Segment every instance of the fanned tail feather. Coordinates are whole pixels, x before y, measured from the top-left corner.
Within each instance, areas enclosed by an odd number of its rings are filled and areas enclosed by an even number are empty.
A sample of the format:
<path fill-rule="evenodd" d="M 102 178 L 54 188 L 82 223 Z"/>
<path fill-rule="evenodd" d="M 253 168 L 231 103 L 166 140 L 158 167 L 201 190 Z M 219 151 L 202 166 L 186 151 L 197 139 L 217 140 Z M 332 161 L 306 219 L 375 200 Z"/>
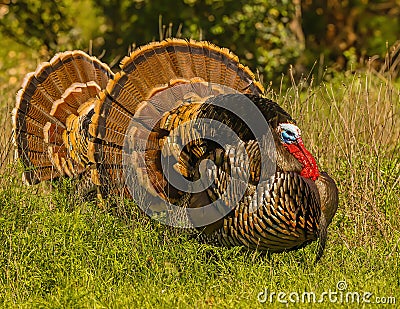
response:
<path fill-rule="evenodd" d="M 96 183 L 101 178 L 118 184 L 115 192 L 126 191 L 123 172 L 123 164 L 119 159 L 119 155 L 111 156 L 115 148 L 115 155 L 123 148 L 130 124 L 133 119 L 147 130 L 153 131 L 159 137 L 152 137 L 156 140 L 162 138 L 162 130 L 157 132 L 157 123 L 161 118 L 186 100 L 190 100 L 194 98 L 198 101 L 203 101 L 210 96 L 219 94 L 236 92 L 261 95 L 264 91 L 262 85 L 256 80 L 254 74 L 246 67 L 239 63 L 238 58 L 226 49 L 218 47 L 208 42 L 199 42 L 191 40 L 173 39 L 168 39 L 161 42 L 154 42 L 137 49 L 131 55 L 124 58 L 121 63 L 121 70 L 108 84 L 106 89 L 100 96 L 89 130 L 91 135 L 96 136 L 89 147 L 90 151 L 89 157 L 93 158 L 95 163 L 104 165 L 98 171 Z M 151 167 L 160 159 L 161 150 L 144 150 L 137 157 L 146 157 L 151 176 L 157 187 L 163 188 L 165 181 L 158 166 Z M 189 119 L 182 119 L 183 123 Z M 115 170 L 120 171 L 117 175 Z"/>
<path fill-rule="evenodd" d="M 108 80 L 113 78 L 113 74 L 107 65 L 81 51 L 69 51 L 57 54 L 48 62 L 43 63 L 33 72 L 27 75 L 20 90 L 17 95 L 16 107 L 13 111 L 13 126 L 17 157 L 21 160 L 25 170 L 23 175 L 25 180 L 28 184 L 34 184 L 41 181 L 55 178 L 62 175 L 76 176 L 86 168 L 71 158 L 65 139 L 66 131 L 70 130 L 67 124 L 68 117 L 78 117 L 80 107 L 91 98 L 95 98 L 101 89 L 105 88 Z"/>

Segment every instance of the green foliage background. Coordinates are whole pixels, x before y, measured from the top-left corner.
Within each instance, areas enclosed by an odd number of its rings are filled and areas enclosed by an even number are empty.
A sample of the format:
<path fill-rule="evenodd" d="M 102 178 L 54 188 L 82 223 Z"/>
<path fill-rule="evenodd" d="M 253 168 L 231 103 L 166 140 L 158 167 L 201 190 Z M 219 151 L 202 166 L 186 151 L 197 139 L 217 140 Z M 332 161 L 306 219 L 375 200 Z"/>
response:
<path fill-rule="evenodd" d="M 395 43 L 400 32 L 399 9 L 400 0 L 315 1 L 285 0 L 181 0 L 177 1 L 157 0 L 83 0 L 79 1 L 67 0 L 46 1 L 34 0 L 8 0 L 0 6 L 0 34 L 31 49 L 41 51 L 43 58 L 47 58 L 59 50 L 78 49 L 90 50 L 94 55 L 102 56 L 104 61 L 116 65 L 132 46 L 138 46 L 153 40 L 173 36 L 207 40 L 230 49 L 239 56 L 244 63 L 262 73 L 265 81 L 278 81 L 282 73 L 286 74 L 291 64 L 298 75 L 308 73 L 317 59 L 322 67 L 335 63 L 338 68 L 344 68 L 348 61 L 386 53 L 387 47 Z"/>

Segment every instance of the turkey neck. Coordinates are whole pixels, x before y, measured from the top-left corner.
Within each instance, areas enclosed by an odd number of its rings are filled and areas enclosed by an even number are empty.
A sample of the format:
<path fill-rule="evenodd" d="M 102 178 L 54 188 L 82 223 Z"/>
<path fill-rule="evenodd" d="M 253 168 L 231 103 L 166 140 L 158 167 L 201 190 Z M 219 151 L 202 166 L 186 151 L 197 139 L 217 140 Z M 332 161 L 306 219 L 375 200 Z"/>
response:
<path fill-rule="evenodd" d="M 301 138 L 299 138 L 296 143 L 290 144 L 284 144 L 285 148 L 300 162 L 303 168 L 302 169 L 300 175 L 304 177 L 312 179 L 314 182 L 318 178 L 319 172 L 315 158 L 311 154 L 305 147 L 303 142 Z"/>

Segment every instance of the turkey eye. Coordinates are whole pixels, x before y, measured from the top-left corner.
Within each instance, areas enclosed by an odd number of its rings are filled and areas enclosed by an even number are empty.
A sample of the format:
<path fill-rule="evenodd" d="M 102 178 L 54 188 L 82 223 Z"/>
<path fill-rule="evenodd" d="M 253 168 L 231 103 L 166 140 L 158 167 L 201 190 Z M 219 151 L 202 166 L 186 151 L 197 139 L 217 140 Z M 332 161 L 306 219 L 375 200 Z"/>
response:
<path fill-rule="evenodd" d="M 296 141 L 296 134 L 294 132 L 286 130 L 285 130 L 281 132 L 281 138 L 283 142 L 289 144 Z"/>

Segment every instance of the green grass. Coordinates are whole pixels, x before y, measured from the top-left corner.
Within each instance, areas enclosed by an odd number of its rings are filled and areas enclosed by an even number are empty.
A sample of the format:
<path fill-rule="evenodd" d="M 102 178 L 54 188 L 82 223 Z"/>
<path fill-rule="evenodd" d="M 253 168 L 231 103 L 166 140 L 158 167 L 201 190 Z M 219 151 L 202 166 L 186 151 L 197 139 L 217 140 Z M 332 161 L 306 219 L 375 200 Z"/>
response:
<path fill-rule="evenodd" d="M 308 292 L 315 292 L 318 300 L 322 292 L 337 291 L 337 283 L 344 280 L 347 285 L 343 295 L 343 303 L 332 303 L 326 297 L 321 304 L 311 304 L 315 307 L 354 307 L 355 303 L 345 303 L 345 292 L 371 292 L 370 302 L 376 302 L 376 297 L 395 297 L 397 305 L 400 301 L 400 221 L 399 217 L 400 201 L 400 92 L 386 73 L 363 69 L 356 72 L 335 73 L 329 82 L 314 87 L 309 79 L 302 80 L 280 95 L 269 93 L 296 118 L 303 132 L 305 142 L 318 159 L 320 165 L 336 178 L 340 192 L 339 209 L 329 229 L 329 240 L 322 260 L 315 266 L 314 261 L 317 245 L 313 244 L 296 252 L 267 255 L 242 250 L 213 247 L 172 231 L 142 215 L 131 201 L 119 202 L 115 207 L 86 201 L 74 195 L 73 184 L 68 180 L 53 184 L 46 183 L 31 187 L 21 184 L 21 170 L 10 158 L 6 151 L 9 141 L 9 127 L 1 134 L 2 140 L 0 188 L 0 304 L 5 308 L 123 308 L 249 308 L 282 307 L 275 294 L 272 302 L 260 303 L 257 299 L 258 294 L 267 288 L 268 294 L 284 292 L 289 306 L 302 307 L 310 304 L 291 304 L 288 294 Z M 9 123 L 7 114 L 13 105 L 17 85 L 6 83 L 0 88 L 2 122 Z M 365 304 L 369 309 L 379 305 Z"/>
<path fill-rule="evenodd" d="M 257 300 L 258 293 L 264 290 L 287 293 L 309 291 L 319 295 L 323 292 L 334 291 L 339 281 L 346 281 L 348 287 L 346 291 L 371 292 L 375 296 L 399 296 L 399 232 L 394 230 L 392 240 L 381 236 L 362 246 L 349 246 L 346 239 L 357 238 L 354 225 L 341 209 L 330 229 L 330 239 L 323 260 L 314 267 L 315 244 L 297 252 L 264 256 L 251 252 L 207 246 L 174 233 L 138 214 L 127 201 L 124 205 L 128 214 L 118 216 L 102 210 L 94 203 L 85 203 L 74 201 L 66 190 L 55 189 L 49 194 L 38 194 L 36 187 L 27 188 L 21 185 L 18 178 L 8 177 L 9 187 L 3 187 L 0 194 L 1 232 L 2 248 L 0 252 L 0 299 L 4 307 L 82 308 L 135 307 L 149 308 L 160 307 L 168 308 L 177 307 L 263 307 Z M 329 307 L 333 304 L 326 301 L 325 306 Z"/>

